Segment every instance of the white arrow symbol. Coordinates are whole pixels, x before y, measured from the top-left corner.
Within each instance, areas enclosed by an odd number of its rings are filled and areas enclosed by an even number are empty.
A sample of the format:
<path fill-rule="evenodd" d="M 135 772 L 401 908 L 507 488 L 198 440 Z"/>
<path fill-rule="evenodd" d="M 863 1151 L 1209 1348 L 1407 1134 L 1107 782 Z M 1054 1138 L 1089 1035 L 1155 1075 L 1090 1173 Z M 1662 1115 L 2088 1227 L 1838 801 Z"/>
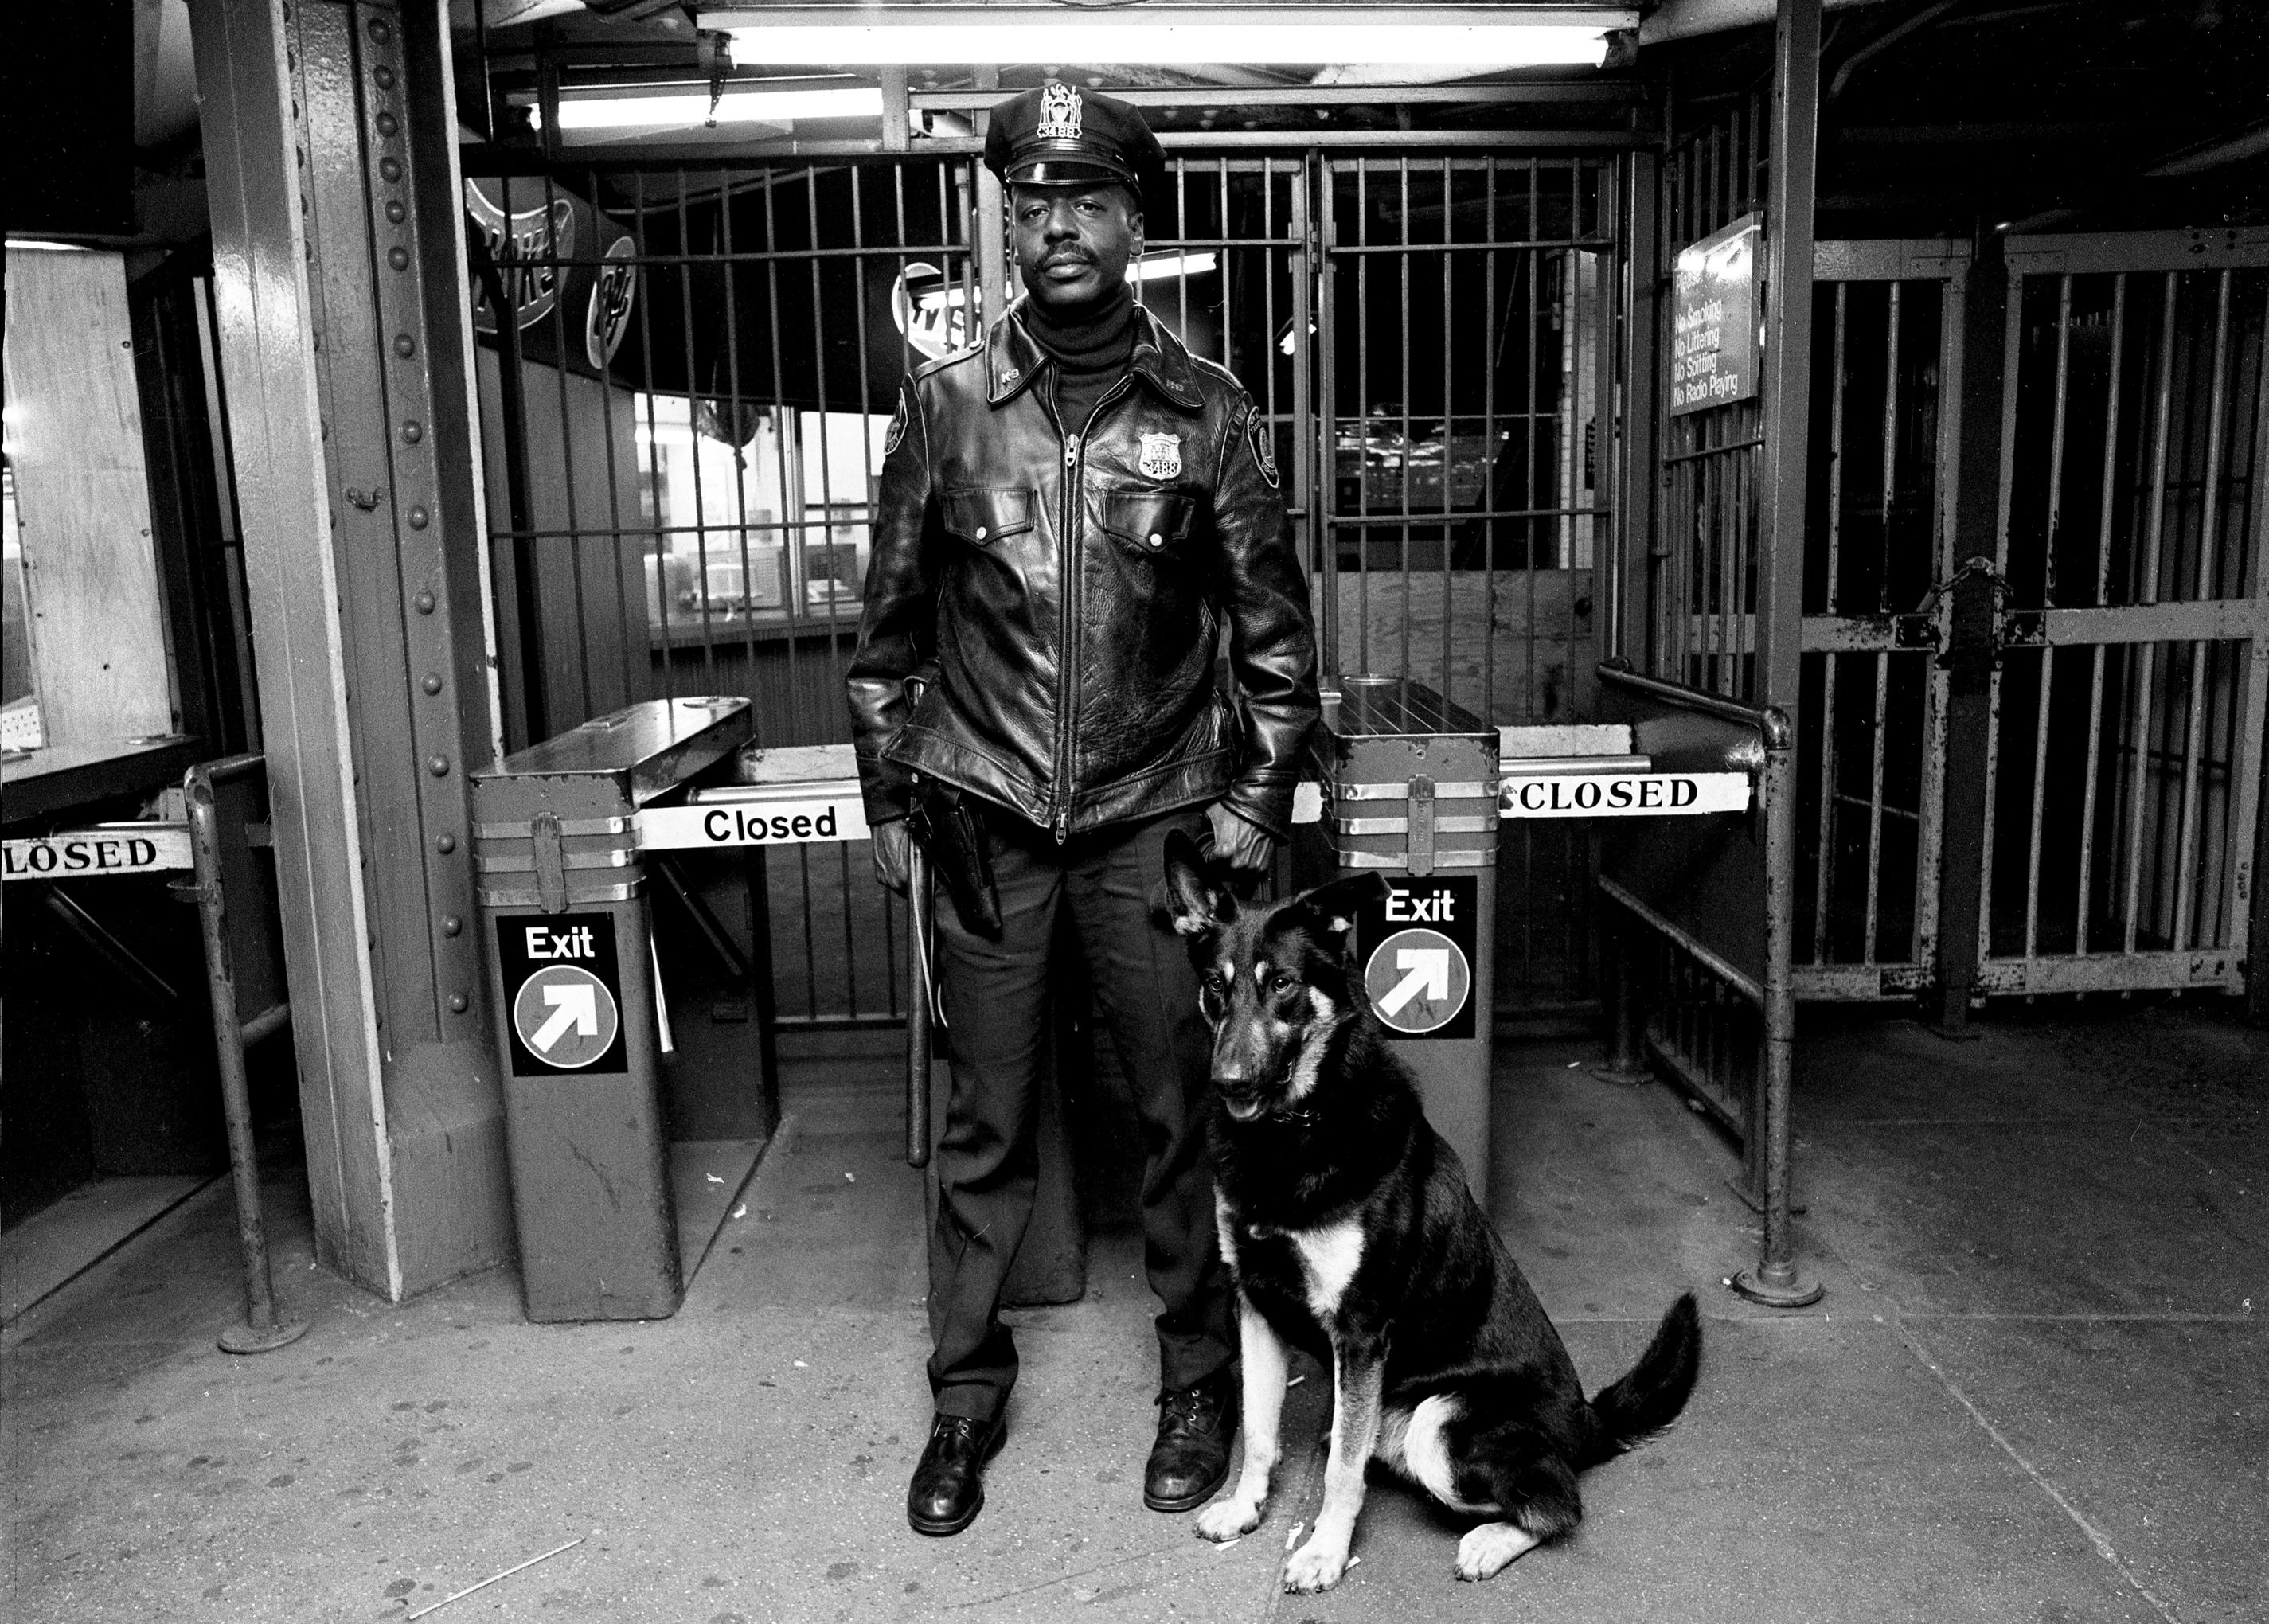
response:
<path fill-rule="evenodd" d="M 1397 968 L 1406 972 L 1401 979 L 1378 1003 L 1379 1013 L 1390 1017 L 1399 1014 L 1413 1000 L 1422 995 L 1432 1002 L 1446 1001 L 1451 993 L 1451 950 L 1447 949 L 1402 949 L 1397 950 Z"/>
<path fill-rule="evenodd" d="M 572 1025 L 580 1036 L 595 1037 L 600 1029 L 594 986 L 588 984 L 550 985 L 543 988 L 543 1000 L 553 1010 L 530 1039 L 531 1045 L 539 1052 L 547 1053 Z"/>

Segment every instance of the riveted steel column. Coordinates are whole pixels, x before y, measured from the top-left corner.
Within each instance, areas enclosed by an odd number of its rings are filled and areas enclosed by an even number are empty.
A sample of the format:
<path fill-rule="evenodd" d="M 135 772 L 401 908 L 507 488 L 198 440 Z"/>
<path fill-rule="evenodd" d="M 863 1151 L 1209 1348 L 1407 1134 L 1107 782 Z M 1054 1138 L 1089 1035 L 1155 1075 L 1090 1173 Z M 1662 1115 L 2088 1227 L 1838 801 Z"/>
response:
<path fill-rule="evenodd" d="M 1766 345 L 1763 361 L 1763 436 L 1757 592 L 1756 678 L 1752 703 L 1784 708 L 1794 722 L 1799 690 L 1809 416 L 1821 0 L 1779 0 L 1777 22 L 1770 181 L 1766 215 Z"/>
<path fill-rule="evenodd" d="M 369 1288 L 395 1298 L 510 1255 L 500 1105 L 472 906 L 465 774 L 493 755 L 471 407 L 453 95 L 440 0 L 398 8 L 334 0 L 196 0 L 193 11 L 216 234 L 216 288 L 244 519 L 255 639 L 274 788 L 278 862 L 320 1257 Z"/>

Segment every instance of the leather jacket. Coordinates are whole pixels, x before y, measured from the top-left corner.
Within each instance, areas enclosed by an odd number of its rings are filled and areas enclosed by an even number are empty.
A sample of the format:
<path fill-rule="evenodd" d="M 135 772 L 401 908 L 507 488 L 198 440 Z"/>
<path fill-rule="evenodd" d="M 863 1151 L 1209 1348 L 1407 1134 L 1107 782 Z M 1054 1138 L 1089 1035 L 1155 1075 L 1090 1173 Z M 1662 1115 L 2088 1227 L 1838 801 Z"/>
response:
<path fill-rule="evenodd" d="M 854 739 L 869 822 L 903 816 L 919 777 L 958 786 L 1064 837 L 1222 798 L 1245 818 L 1284 838 L 1306 738 L 1318 714 L 1313 630 L 1306 588 L 1257 408 L 1227 370 L 1197 358 L 1140 308 L 1127 376 L 1103 398 L 1082 432 L 1067 434 L 1054 418 L 1053 363 L 1011 311 L 978 347 L 920 368 L 905 381 L 880 479 L 859 647 L 846 674 Z M 1234 703 L 1216 687 L 1216 654 L 1225 640 Z"/>

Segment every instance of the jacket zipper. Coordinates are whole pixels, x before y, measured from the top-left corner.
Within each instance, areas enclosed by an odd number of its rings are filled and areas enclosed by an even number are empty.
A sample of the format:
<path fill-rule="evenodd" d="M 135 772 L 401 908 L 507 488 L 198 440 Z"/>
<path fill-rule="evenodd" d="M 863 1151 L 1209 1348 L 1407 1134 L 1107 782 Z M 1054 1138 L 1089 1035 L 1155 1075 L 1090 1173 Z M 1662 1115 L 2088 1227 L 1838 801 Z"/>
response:
<path fill-rule="evenodd" d="M 1082 546 L 1074 526 L 1079 508 L 1079 483 L 1085 442 L 1102 412 L 1129 389 L 1133 376 L 1129 372 L 1092 408 L 1081 433 L 1064 435 L 1065 466 L 1061 534 L 1067 548 L 1059 661 L 1064 682 L 1056 786 L 1058 800 L 1053 833 L 1059 845 L 1068 838 L 1076 732 L 1076 713 L 1079 676 L 1074 662 L 1077 649 L 1077 606 Z"/>

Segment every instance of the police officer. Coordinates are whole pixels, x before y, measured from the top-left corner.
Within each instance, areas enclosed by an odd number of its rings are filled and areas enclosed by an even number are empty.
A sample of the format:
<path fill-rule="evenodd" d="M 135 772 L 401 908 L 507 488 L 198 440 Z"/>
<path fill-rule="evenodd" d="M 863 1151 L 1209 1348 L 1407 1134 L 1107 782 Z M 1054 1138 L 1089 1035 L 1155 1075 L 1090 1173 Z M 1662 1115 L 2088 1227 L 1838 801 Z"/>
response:
<path fill-rule="evenodd" d="M 1027 292 L 976 348 L 921 368 L 906 380 L 887 438 L 859 647 L 846 684 L 879 876 L 903 890 L 911 838 L 922 838 L 950 901 L 938 910 L 940 977 L 953 1083 L 936 1163 L 940 1199 L 929 1252 L 934 1427 L 908 1490 L 909 1522 L 924 1534 L 957 1533 L 982 1509 L 982 1465 L 1000 1443 L 1017 1358 L 998 1302 L 1034 1204 L 1034 1104 L 1058 919 L 1068 913 L 1141 1118 L 1147 1157 L 1141 1193 L 1149 1281 L 1160 1299 L 1161 1416 L 1145 1474 L 1145 1502 L 1164 1512 L 1194 1509 L 1220 1484 L 1236 1425 L 1232 1319 L 1218 1248 L 1200 1107 L 1211 1049 L 1187 956 L 1151 905 L 1171 830 L 1210 838 L 1216 861 L 1238 876 L 1257 877 L 1285 834 L 1300 757 L 1317 711 L 1312 624 L 1263 417 L 1229 372 L 1189 353 L 1134 297 L 1127 272 L 1142 252 L 1142 196 L 1164 168 L 1156 137 L 1125 103 L 1053 82 L 994 109 L 985 160 L 1007 185 L 1014 248 Z"/>

